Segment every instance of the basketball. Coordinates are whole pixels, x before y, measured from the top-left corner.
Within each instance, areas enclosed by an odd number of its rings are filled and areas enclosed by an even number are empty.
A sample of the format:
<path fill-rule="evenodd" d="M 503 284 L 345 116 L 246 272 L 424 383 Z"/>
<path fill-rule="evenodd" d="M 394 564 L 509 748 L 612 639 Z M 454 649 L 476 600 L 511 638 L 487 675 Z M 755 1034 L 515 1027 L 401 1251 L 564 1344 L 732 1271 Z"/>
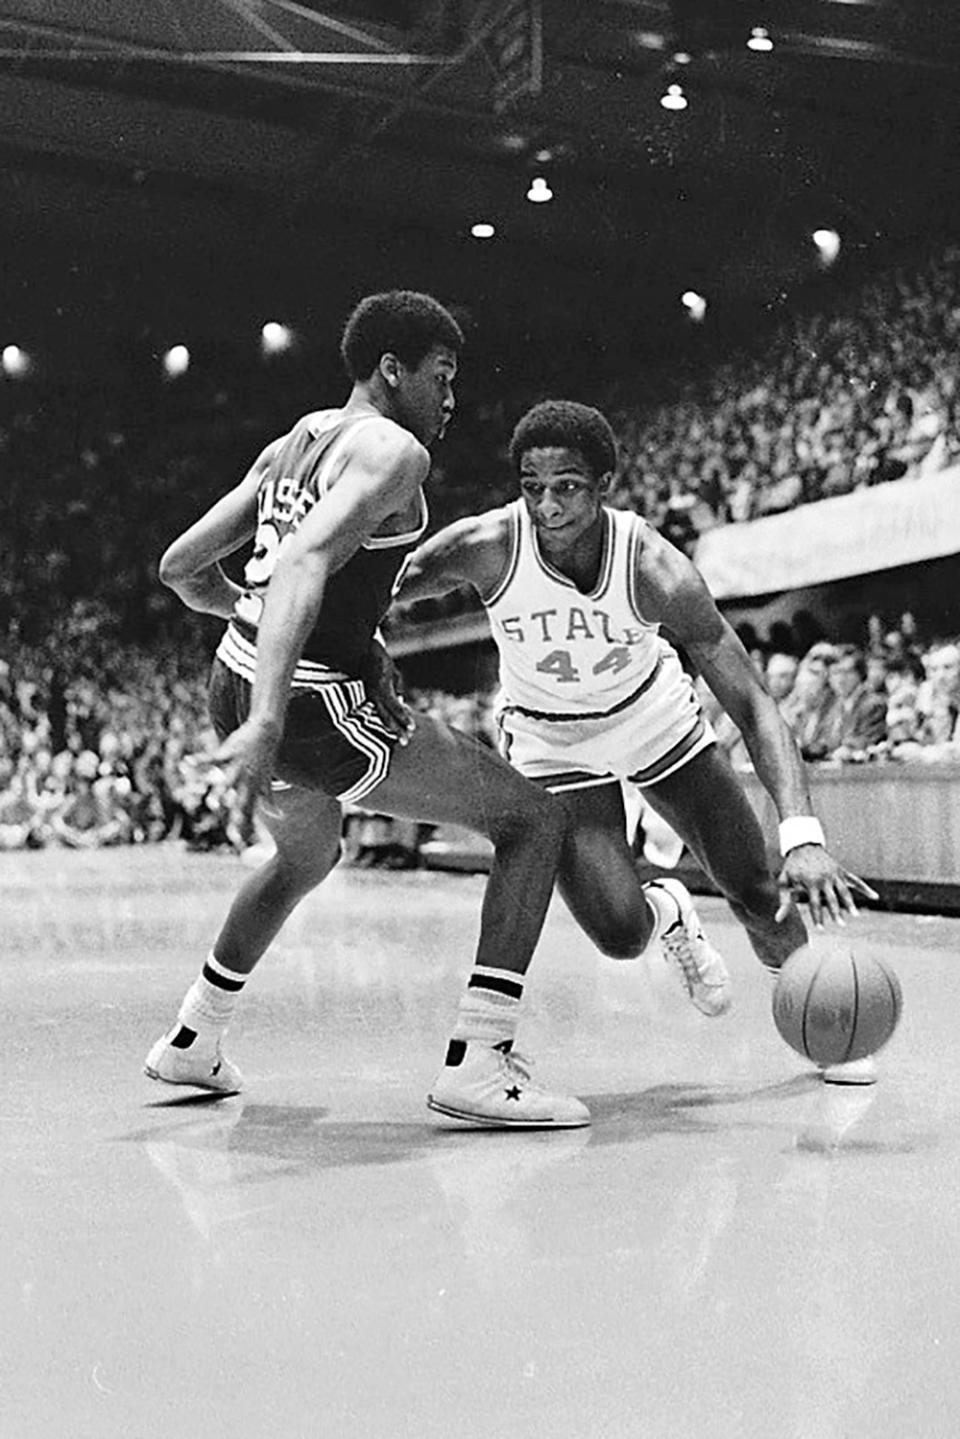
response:
<path fill-rule="evenodd" d="M 794 1050 L 821 1066 L 840 1064 L 874 1054 L 890 1039 L 899 1021 L 902 1005 L 901 985 L 895 972 L 881 960 L 844 948 L 805 947 L 787 959 L 778 976 L 773 997 L 773 1018 L 779 1034 Z"/>

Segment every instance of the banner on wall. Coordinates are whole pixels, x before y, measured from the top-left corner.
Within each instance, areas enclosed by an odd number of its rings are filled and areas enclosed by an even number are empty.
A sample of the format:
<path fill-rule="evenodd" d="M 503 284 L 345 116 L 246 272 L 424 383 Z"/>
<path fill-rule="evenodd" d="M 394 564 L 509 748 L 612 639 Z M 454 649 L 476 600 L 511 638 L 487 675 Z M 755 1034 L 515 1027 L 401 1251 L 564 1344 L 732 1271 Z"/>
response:
<path fill-rule="evenodd" d="M 701 536 L 692 557 L 717 600 L 753 597 L 807 587 L 960 553 L 960 464 L 923 478 L 909 478 L 802 506 L 787 513 L 720 527 Z"/>

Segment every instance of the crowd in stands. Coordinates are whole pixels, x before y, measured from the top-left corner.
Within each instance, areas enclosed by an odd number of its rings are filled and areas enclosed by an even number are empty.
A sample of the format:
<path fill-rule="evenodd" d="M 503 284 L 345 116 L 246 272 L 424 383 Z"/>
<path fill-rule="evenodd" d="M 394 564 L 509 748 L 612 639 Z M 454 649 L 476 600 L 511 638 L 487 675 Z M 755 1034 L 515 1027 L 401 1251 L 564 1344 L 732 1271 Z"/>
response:
<path fill-rule="evenodd" d="M 242 847 L 231 817 L 231 795 L 220 770 L 209 762 L 216 743 L 205 709 L 206 655 L 202 648 L 117 646 L 108 618 L 97 606 L 79 606 L 44 647 L 8 646 L 0 664 L 0 849 L 79 848 L 175 840 L 194 850 Z M 862 646 L 819 639 L 802 649 L 789 625 L 777 623 L 764 643 L 746 626 L 741 635 L 809 763 L 846 764 L 960 760 L 960 637 L 944 636 L 921 642 L 909 613 L 890 629 L 873 615 Z M 355 810 L 345 825 L 345 853 L 352 862 L 412 866 L 430 826 L 397 824 Z M 453 696 L 433 689 L 410 694 L 413 711 L 429 712 L 487 743 L 493 743 L 492 696 Z M 749 765 L 741 737 L 704 688 L 702 700 L 735 765 Z"/>
<path fill-rule="evenodd" d="M 41 848 L 53 845 L 78 848 L 178 839 L 198 850 L 232 842 L 229 799 L 222 774 L 202 762 L 211 751 L 213 738 L 206 716 L 203 652 L 170 645 L 145 648 L 119 644 L 109 616 L 97 605 L 77 605 L 41 646 L 8 642 L 0 648 L 0 849 Z"/>
<path fill-rule="evenodd" d="M 616 415 L 623 456 L 615 502 L 639 510 L 658 525 L 670 521 L 696 535 L 719 524 L 749 520 L 905 476 L 936 471 L 960 459 L 960 387 L 956 357 L 960 343 L 960 251 L 951 247 L 919 267 L 883 273 L 864 286 L 835 295 L 829 310 L 784 316 L 764 347 L 736 354 L 652 405 L 633 400 Z"/>

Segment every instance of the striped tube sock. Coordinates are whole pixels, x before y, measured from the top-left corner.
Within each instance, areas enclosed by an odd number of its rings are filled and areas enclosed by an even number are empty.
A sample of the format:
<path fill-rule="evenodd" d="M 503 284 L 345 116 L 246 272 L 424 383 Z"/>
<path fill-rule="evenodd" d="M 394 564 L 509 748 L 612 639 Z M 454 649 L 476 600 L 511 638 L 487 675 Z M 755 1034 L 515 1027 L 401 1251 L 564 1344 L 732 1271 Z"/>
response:
<path fill-rule="evenodd" d="M 245 985 L 248 976 L 231 970 L 219 962 L 211 951 L 206 958 L 201 972 L 185 995 L 178 1014 L 178 1031 L 170 1041 L 176 1048 L 188 1048 L 199 1033 L 224 1033 L 231 1018 L 236 1002 Z"/>
<path fill-rule="evenodd" d="M 492 1046 L 500 1044 L 511 1045 L 515 1036 L 525 977 L 517 973 L 478 965 L 473 970 L 468 981 L 467 990 L 459 1004 L 457 1018 L 451 1039 L 451 1049 L 462 1056 L 464 1042 L 471 1040 L 478 1040 Z M 448 1064 L 452 1058 L 448 1052 Z"/>

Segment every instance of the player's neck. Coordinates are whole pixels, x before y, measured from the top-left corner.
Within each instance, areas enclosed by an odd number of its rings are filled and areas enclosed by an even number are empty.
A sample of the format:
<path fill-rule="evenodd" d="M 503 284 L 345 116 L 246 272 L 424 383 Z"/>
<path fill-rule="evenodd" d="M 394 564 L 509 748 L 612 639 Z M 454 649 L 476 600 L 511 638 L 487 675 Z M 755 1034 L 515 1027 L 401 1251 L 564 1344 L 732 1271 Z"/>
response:
<path fill-rule="evenodd" d="M 374 414 L 390 418 L 389 405 L 369 385 L 358 381 L 354 385 L 348 398 L 343 408 L 343 413 L 352 415 Z"/>
<path fill-rule="evenodd" d="M 538 543 L 542 557 L 551 567 L 570 580 L 583 592 L 591 591 L 598 583 L 602 559 L 604 534 L 602 513 L 595 524 L 568 547 L 553 551 L 546 545 L 542 534 L 538 536 Z"/>

